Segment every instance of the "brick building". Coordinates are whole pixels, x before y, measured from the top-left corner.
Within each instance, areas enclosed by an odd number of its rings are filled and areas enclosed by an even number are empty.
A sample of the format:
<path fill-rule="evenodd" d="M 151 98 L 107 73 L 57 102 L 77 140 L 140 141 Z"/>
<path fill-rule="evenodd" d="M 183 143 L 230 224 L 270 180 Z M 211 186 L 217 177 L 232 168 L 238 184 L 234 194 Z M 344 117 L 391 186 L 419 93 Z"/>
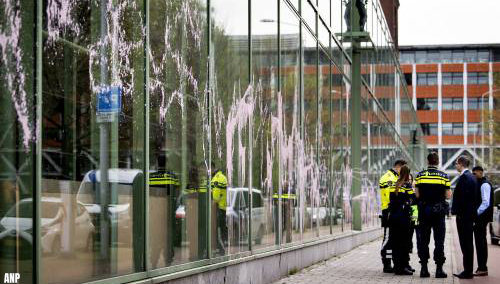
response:
<path fill-rule="evenodd" d="M 495 97 L 500 96 L 500 44 L 490 44 L 488 45 L 447 45 L 425 46 L 400 46 L 400 60 L 413 100 L 429 149 L 436 149 L 440 156 L 441 168 L 454 177 L 458 176 L 453 162 L 459 155 L 464 153 L 473 157 L 473 164 L 478 164 L 490 166 L 490 174 L 496 164 L 494 160 L 495 152 L 491 149 L 498 149 L 493 137 L 493 131 L 490 131 L 488 122 L 494 120 L 492 110 L 498 109 Z"/>

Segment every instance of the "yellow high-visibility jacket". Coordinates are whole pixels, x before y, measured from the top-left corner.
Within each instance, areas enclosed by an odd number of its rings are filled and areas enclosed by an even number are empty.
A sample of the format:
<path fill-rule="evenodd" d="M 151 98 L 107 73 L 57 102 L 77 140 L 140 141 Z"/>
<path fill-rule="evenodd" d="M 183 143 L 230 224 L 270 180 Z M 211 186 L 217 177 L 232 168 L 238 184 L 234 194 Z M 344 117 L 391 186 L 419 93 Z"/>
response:
<path fill-rule="evenodd" d="M 222 171 L 218 170 L 213 177 L 211 181 L 212 194 L 212 198 L 216 203 L 217 201 L 218 208 L 222 210 L 226 210 L 227 204 L 227 179 L 225 175 L 224 175 Z"/>
<path fill-rule="evenodd" d="M 383 210 L 388 209 L 390 201 L 390 192 L 394 192 L 395 190 L 396 183 L 398 179 L 399 176 L 397 172 L 392 169 L 390 169 L 380 178 L 379 183 L 381 198 L 381 209 Z"/>

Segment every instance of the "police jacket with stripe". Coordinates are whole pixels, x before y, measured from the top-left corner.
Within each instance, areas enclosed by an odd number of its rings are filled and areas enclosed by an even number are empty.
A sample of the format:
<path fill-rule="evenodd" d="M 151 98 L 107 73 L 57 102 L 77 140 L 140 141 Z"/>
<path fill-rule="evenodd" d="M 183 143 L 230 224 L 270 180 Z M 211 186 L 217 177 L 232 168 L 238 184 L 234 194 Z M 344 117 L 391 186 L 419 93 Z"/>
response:
<path fill-rule="evenodd" d="M 418 196 L 418 204 L 421 206 L 431 206 L 440 203 L 445 202 L 446 196 L 446 192 L 450 187 L 451 184 L 447 174 L 443 172 L 438 170 L 436 166 L 429 166 L 426 170 L 419 172 L 415 178 L 416 186 L 418 189 L 419 198 Z"/>

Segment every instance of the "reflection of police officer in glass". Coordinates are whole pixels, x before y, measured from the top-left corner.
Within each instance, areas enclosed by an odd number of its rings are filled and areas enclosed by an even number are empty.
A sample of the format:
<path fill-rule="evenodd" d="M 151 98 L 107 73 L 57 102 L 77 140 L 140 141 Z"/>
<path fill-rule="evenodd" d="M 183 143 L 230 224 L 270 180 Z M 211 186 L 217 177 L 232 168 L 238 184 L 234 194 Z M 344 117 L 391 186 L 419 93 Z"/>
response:
<path fill-rule="evenodd" d="M 213 173 L 211 181 L 212 195 L 213 201 L 217 203 L 217 232 L 218 230 L 217 245 L 219 250 L 224 251 L 227 246 L 228 238 L 228 230 L 226 218 L 227 196 L 227 178 L 221 170 L 216 169 Z"/>
<path fill-rule="evenodd" d="M 390 192 L 393 192 L 395 189 L 396 183 L 399 177 L 399 172 L 402 166 L 406 165 L 406 161 L 402 160 L 397 160 L 394 164 L 393 168 L 387 171 L 380 179 L 379 185 L 380 189 L 381 198 L 382 220 L 382 226 L 384 229 L 384 233 L 381 251 L 381 255 L 383 266 L 383 271 L 386 273 L 390 273 L 394 272 L 391 264 L 392 254 L 392 245 L 393 241 L 392 233 L 389 226 L 389 219 L 388 221 L 389 214 Z"/>
<path fill-rule="evenodd" d="M 390 230 L 392 234 L 393 242 L 393 249 L 394 271 L 396 275 L 412 275 L 414 271 L 409 264 L 409 243 L 408 241 L 410 232 L 411 218 L 413 210 L 412 207 L 415 202 L 415 196 L 410 179 L 410 169 L 405 165 L 403 165 L 400 170 L 399 176 L 394 191 L 390 192 L 389 215 Z"/>
<path fill-rule="evenodd" d="M 365 5 L 366 5 L 364 1 L 362 0 L 355 0 L 355 4 L 358 9 L 360 18 L 359 17 L 359 21 L 360 31 L 364 31 L 364 27 L 366 23 L 367 17 L 367 13 Z M 352 1 L 348 0 L 346 4 L 346 9 L 344 15 L 345 22 L 347 27 L 346 32 L 350 32 L 351 30 L 351 11 Z"/>
<path fill-rule="evenodd" d="M 444 252 L 444 244 L 446 228 L 445 225 L 445 217 L 448 213 L 449 208 L 446 199 L 451 197 L 450 185 L 450 181 L 447 175 L 437 169 L 439 162 L 439 157 L 436 152 L 432 152 L 427 156 L 428 164 L 428 168 L 417 175 L 415 179 L 416 183 L 416 191 L 419 216 L 418 215 L 417 239 L 418 255 L 420 259 L 421 266 L 420 277 L 430 277 L 427 265 L 428 259 L 430 258 L 429 249 L 431 230 L 433 231 L 435 244 L 434 255 L 434 260 L 436 264 L 436 278 L 446 278 L 447 274 L 443 270 L 443 266 L 446 260 Z"/>
<path fill-rule="evenodd" d="M 283 191 L 280 196 L 279 192 L 275 192 L 273 195 L 273 201 L 275 210 L 275 215 L 274 219 L 275 223 L 275 229 L 276 235 L 278 235 L 279 227 L 278 209 L 279 199 L 281 196 L 281 212 L 282 236 L 283 242 L 288 243 L 292 241 L 292 212 L 293 204 L 296 199 L 295 191 L 287 185 L 289 184 L 285 182 L 283 186 Z"/>

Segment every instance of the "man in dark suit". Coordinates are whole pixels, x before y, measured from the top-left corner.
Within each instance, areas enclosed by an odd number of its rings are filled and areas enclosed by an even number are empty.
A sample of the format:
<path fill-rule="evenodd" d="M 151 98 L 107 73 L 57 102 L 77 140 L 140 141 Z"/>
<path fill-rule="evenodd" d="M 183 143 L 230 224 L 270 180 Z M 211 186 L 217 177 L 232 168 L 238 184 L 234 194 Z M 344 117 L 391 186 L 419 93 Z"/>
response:
<path fill-rule="evenodd" d="M 468 169 L 469 164 L 469 160 L 467 156 L 462 155 L 455 161 L 455 166 L 460 175 L 455 189 L 453 195 L 452 214 L 456 216 L 457 232 L 458 230 L 459 241 L 463 256 L 463 263 L 464 271 L 454 275 L 461 279 L 469 279 L 473 278 L 474 247 L 473 244 L 473 225 L 477 215 L 476 193 L 477 189 L 477 182 L 475 178 Z"/>

